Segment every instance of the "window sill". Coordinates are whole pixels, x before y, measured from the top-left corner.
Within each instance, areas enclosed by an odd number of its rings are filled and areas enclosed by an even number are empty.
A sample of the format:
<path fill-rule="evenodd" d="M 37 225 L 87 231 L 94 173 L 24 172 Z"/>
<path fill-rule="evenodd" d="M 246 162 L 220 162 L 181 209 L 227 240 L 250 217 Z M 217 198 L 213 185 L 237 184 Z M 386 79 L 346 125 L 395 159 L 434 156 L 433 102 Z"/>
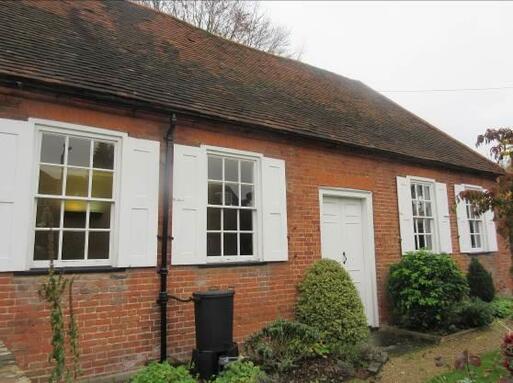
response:
<path fill-rule="evenodd" d="M 461 253 L 468 256 L 487 256 L 492 255 L 497 253 L 499 251 L 487 251 L 484 250 L 480 251 L 472 251 Z"/>
<path fill-rule="evenodd" d="M 122 272 L 127 271 L 125 267 L 98 266 L 84 266 L 82 267 L 76 266 L 72 267 L 56 267 L 55 270 L 57 273 L 68 274 L 74 274 L 97 273 L 105 273 Z M 35 268 L 24 271 L 17 271 L 12 274 L 18 276 L 30 276 L 47 275 L 49 270 L 48 268 Z"/>
<path fill-rule="evenodd" d="M 209 263 L 205 264 L 197 265 L 198 268 L 217 268 L 232 267 L 259 266 L 263 266 L 268 264 L 268 262 L 262 261 L 243 261 L 241 262 L 227 262 Z"/>

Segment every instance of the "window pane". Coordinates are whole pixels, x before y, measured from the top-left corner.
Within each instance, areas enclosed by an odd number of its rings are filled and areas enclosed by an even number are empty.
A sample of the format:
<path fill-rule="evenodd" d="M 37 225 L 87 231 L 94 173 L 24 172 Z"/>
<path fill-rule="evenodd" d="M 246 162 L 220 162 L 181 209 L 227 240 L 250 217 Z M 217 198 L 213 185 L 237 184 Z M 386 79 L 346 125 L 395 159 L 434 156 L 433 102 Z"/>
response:
<path fill-rule="evenodd" d="M 480 248 L 482 247 L 481 244 L 481 235 L 477 234 L 475 237 L 475 240 L 476 248 Z"/>
<path fill-rule="evenodd" d="M 207 236 L 207 256 L 220 256 L 221 254 L 221 234 L 219 233 L 208 233 Z"/>
<path fill-rule="evenodd" d="M 429 200 L 431 200 L 430 195 L 430 187 L 426 185 L 424 187 L 424 199 Z"/>
<path fill-rule="evenodd" d="M 209 208 L 211 207 L 207 208 L 207 230 L 220 230 L 221 228 L 221 209 L 215 208 Z"/>
<path fill-rule="evenodd" d="M 419 249 L 423 249 L 426 248 L 425 236 L 423 235 L 419 235 L 418 238 L 418 243 Z"/>
<path fill-rule="evenodd" d="M 85 232 L 77 232 L 63 231 L 62 256 L 62 260 L 77 260 L 84 259 L 85 236 Z"/>
<path fill-rule="evenodd" d="M 51 255 L 54 260 L 57 259 L 59 240 L 59 231 L 35 231 L 34 256 L 34 260 L 37 261 L 45 260 L 49 260 Z"/>
<path fill-rule="evenodd" d="M 245 161 L 241 161 L 241 182 L 249 183 L 253 183 L 254 182 L 253 173 L 253 162 Z"/>
<path fill-rule="evenodd" d="M 418 214 L 417 203 L 416 201 L 412 201 L 412 206 L 413 216 L 417 216 Z"/>
<path fill-rule="evenodd" d="M 417 233 L 424 233 L 425 231 L 424 224 L 424 220 L 422 219 L 418 219 L 417 222 Z"/>
<path fill-rule="evenodd" d="M 93 163 L 93 167 L 96 168 L 109 169 L 113 169 L 114 163 L 114 145 L 109 143 L 99 142 L 94 142 Z"/>
<path fill-rule="evenodd" d="M 473 221 L 468 221 L 469 223 L 469 230 L 471 234 L 475 233 L 475 229 L 474 226 L 475 222 Z"/>
<path fill-rule="evenodd" d="M 210 182 L 208 184 L 208 203 L 214 205 L 222 205 L 222 183 Z"/>
<path fill-rule="evenodd" d="M 60 227 L 60 213 L 61 201 L 53 199 L 37 199 L 36 227 Z"/>
<path fill-rule="evenodd" d="M 224 205 L 229 206 L 238 206 L 239 204 L 239 189 L 238 191 L 239 184 L 230 183 L 226 183 L 225 186 L 225 198 Z"/>
<path fill-rule="evenodd" d="M 244 233 L 240 233 L 240 255 L 253 255 L 253 234 Z"/>
<path fill-rule="evenodd" d="M 222 180 L 222 159 L 217 157 L 208 157 L 208 178 L 214 180 Z"/>
<path fill-rule="evenodd" d="M 88 167 L 90 166 L 90 150 L 91 140 L 71 137 L 69 138 L 68 157 L 68 165 Z"/>
<path fill-rule="evenodd" d="M 223 218 L 223 222 L 224 230 L 237 230 L 237 210 L 235 209 L 224 209 L 223 212 L 224 217 Z"/>
<path fill-rule="evenodd" d="M 43 134 L 42 138 L 41 147 L 41 154 L 40 158 L 41 162 L 59 164 L 64 164 L 65 142 L 65 136 L 49 134 Z"/>
<path fill-rule="evenodd" d="M 226 159 L 225 160 L 225 181 L 232 181 L 237 182 L 239 181 L 238 172 L 238 160 Z"/>
<path fill-rule="evenodd" d="M 426 233 L 432 233 L 431 224 L 431 220 L 427 219 L 423 221 L 425 222 L 424 223 L 425 227 L 424 228 Z"/>
<path fill-rule="evenodd" d="M 108 232 L 89 232 L 88 255 L 88 259 L 109 259 L 109 251 L 110 241 L 109 243 L 110 233 Z"/>
<path fill-rule="evenodd" d="M 472 234 L 470 235 L 471 241 L 471 246 L 472 248 L 476 248 L 477 247 L 476 240 L 476 236 Z"/>
<path fill-rule="evenodd" d="M 432 206 L 431 202 L 425 202 L 425 215 L 429 217 L 432 217 Z"/>
<path fill-rule="evenodd" d="M 84 201 L 65 201 L 64 206 L 64 227 L 71 228 L 85 228 L 86 224 L 87 207 L 87 203 Z"/>
<path fill-rule="evenodd" d="M 417 194 L 417 198 L 420 200 L 424 199 L 423 198 L 423 189 L 422 185 L 417 185 L 417 191 L 416 189 Z"/>
<path fill-rule="evenodd" d="M 89 228 L 110 228 L 111 203 L 106 202 L 90 202 L 90 215 Z"/>
<path fill-rule="evenodd" d="M 425 238 L 425 248 L 429 250 L 432 250 L 432 236 L 430 235 L 426 235 Z"/>
<path fill-rule="evenodd" d="M 412 199 L 416 199 L 416 189 L 415 184 L 411 184 L 411 195 Z"/>
<path fill-rule="evenodd" d="M 420 249 L 418 241 L 418 236 L 416 235 L 414 236 L 415 242 L 415 249 L 418 250 Z"/>
<path fill-rule="evenodd" d="M 240 213 L 240 230 L 247 231 L 252 231 L 253 229 L 253 221 L 252 217 L 253 213 L 251 210 L 240 210 L 239 215 Z"/>
<path fill-rule="evenodd" d="M 417 202 L 418 212 L 418 216 L 425 216 L 425 203 L 423 202 Z"/>
<path fill-rule="evenodd" d="M 62 195 L 63 169 L 59 167 L 46 165 L 40 165 L 39 181 L 39 185 L 38 190 L 40 194 L 58 195 Z"/>
<path fill-rule="evenodd" d="M 227 256 L 237 255 L 237 234 L 235 233 L 225 233 L 224 236 L 224 255 Z"/>
<path fill-rule="evenodd" d="M 112 198 L 113 178 L 113 173 L 109 172 L 97 171 L 93 171 L 92 188 L 92 197 L 99 198 Z"/>
<path fill-rule="evenodd" d="M 85 169 L 81 169 L 67 168 L 66 195 L 69 196 L 78 196 L 87 197 L 88 193 L 88 183 L 89 171 Z"/>
<path fill-rule="evenodd" d="M 241 206 L 254 206 L 253 190 L 253 186 L 251 185 L 241 185 Z"/>

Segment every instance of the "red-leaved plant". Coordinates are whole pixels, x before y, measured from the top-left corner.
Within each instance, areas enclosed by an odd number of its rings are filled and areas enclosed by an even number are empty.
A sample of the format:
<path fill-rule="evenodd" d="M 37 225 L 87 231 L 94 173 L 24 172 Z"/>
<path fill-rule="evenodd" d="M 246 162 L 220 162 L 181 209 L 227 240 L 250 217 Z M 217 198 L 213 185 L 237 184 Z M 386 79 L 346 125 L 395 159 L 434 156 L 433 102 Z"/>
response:
<path fill-rule="evenodd" d="M 503 341 L 501 348 L 502 353 L 504 358 L 503 362 L 503 366 L 507 369 L 512 377 L 513 377 L 513 332 L 509 332 L 504 336 Z"/>

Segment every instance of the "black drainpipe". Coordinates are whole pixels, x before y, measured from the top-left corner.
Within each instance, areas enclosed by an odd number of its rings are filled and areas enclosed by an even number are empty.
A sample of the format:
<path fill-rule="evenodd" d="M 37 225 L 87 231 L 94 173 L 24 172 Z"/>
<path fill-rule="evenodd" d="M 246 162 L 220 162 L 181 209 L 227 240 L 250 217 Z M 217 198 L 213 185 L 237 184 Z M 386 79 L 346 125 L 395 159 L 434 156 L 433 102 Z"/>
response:
<path fill-rule="evenodd" d="M 172 196 L 172 190 L 170 190 L 170 183 L 172 182 L 173 174 L 174 140 L 174 134 L 176 123 L 176 115 L 172 114 L 169 127 L 165 136 L 166 147 L 164 171 L 163 209 L 163 216 L 161 240 L 161 259 L 159 272 L 160 276 L 160 290 L 157 302 L 160 306 L 160 362 L 167 361 L 167 309 L 169 298 L 167 290 L 168 264 L 167 258 L 168 252 L 168 244 L 171 237 L 169 233 L 169 201 Z"/>

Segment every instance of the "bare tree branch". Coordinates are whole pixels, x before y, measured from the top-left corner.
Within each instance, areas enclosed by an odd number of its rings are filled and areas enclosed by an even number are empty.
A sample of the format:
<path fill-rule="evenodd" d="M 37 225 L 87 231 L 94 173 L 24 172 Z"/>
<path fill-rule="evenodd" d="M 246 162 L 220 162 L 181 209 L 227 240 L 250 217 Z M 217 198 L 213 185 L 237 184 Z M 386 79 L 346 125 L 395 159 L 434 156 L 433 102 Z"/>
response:
<path fill-rule="evenodd" d="M 258 1 L 236 0 L 132 0 L 135 2 L 169 14 L 214 34 L 262 51 L 290 58 L 300 59 L 303 50 L 295 52 L 291 47 L 289 30 L 273 23 L 271 19 L 261 10 Z"/>

